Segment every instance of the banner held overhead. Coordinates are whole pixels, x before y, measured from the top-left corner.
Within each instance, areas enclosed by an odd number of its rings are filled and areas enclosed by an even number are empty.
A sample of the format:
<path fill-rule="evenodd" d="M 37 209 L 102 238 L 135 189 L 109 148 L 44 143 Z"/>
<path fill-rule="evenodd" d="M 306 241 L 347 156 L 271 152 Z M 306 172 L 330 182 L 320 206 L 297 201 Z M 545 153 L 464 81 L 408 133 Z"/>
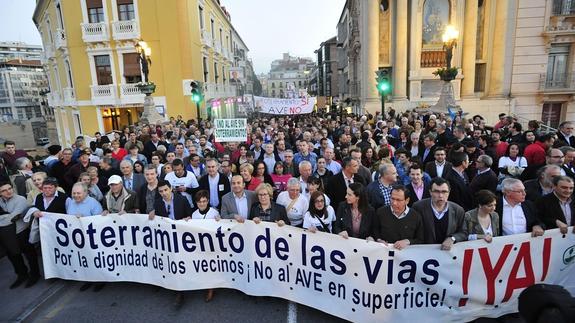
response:
<path fill-rule="evenodd" d="M 287 115 L 295 115 L 312 113 L 316 102 L 316 97 L 307 97 L 291 99 L 271 98 L 254 96 L 255 104 L 255 111 L 266 114 Z"/>
<path fill-rule="evenodd" d="M 247 119 L 214 119 L 215 127 L 215 142 L 235 142 L 239 141 L 241 142 L 246 141 L 248 136 L 247 131 Z"/>

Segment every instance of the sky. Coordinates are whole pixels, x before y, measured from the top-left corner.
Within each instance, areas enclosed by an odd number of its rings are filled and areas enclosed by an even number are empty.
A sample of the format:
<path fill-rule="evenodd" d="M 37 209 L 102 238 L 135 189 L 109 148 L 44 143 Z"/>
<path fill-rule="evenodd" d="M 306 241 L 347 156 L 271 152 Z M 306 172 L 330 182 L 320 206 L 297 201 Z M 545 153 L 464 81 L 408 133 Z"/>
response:
<path fill-rule="evenodd" d="M 292 0 L 288 1 L 270 0 L 221 0 L 221 4 L 230 12 L 232 23 L 250 50 L 249 55 L 253 62 L 257 74 L 269 72 L 271 62 L 282 57 L 282 53 L 289 52 L 292 56 L 307 57 L 315 58 L 314 52 L 322 42 L 336 35 L 336 25 L 346 0 Z M 0 0 L 0 41 L 20 41 L 32 44 L 41 45 L 40 36 L 32 20 L 36 0 Z"/>

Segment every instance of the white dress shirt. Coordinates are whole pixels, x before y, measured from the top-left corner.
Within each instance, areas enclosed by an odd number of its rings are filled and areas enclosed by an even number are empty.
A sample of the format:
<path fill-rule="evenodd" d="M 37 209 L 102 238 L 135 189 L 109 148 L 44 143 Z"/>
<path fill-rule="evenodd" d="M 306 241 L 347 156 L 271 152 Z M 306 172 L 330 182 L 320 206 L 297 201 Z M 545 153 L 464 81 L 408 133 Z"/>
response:
<path fill-rule="evenodd" d="M 502 226 L 502 231 L 503 235 L 507 235 L 518 234 L 527 232 L 527 222 L 522 208 L 520 203 L 512 207 L 503 197 Z"/>

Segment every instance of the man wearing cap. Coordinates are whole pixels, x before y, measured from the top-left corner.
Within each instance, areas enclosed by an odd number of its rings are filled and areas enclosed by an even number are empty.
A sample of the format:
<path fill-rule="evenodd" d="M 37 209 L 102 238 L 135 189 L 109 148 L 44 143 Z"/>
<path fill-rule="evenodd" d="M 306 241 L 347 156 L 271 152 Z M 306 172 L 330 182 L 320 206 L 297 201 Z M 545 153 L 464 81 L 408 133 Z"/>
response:
<path fill-rule="evenodd" d="M 50 171 L 54 164 L 59 161 L 61 155 L 62 147 L 63 146 L 57 145 L 52 145 L 47 148 L 47 149 L 50 155 L 43 162 L 44 166 L 45 166 L 47 171 Z"/>
<path fill-rule="evenodd" d="M 108 180 L 108 184 L 110 188 L 103 201 L 103 211 L 102 215 L 106 215 L 109 213 L 116 213 L 120 214 L 127 213 L 139 213 L 139 207 L 137 194 L 134 191 L 124 188 L 122 178 L 117 175 L 112 175 Z"/>
<path fill-rule="evenodd" d="M 79 177 L 83 172 L 87 172 L 87 168 L 91 166 L 98 167 L 98 163 L 90 162 L 91 149 L 87 148 L 82 150 L 78 158 L 78 162 L 69 169 L 65 175 L 65 179 L 70 187 L 76 183 Z"/>

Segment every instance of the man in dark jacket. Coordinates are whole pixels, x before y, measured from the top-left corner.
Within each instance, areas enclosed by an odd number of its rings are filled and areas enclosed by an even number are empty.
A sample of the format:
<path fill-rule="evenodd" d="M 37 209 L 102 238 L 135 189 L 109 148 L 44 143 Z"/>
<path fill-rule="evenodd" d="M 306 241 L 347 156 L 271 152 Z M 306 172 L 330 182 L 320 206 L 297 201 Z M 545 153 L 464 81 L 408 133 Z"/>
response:
<path fill-rule="evenodd" d="M 475 164 L 476 164 L 477 173 L 470 183 L 470 191 L 473 193 L 477 192 L 480 190 L 485 189 L 495 193 L 497 187 L 498 181 L 497 175 L 493 171 L 491 168 L 493 160 L 490 156 L 486 155 L 480 155 L 477 159 Z"/>
<path fill-rule="evenodd" d="M 554 188 L 553 192 L 539 198 L 535 204 L 538 214 L 545 225 L 546 229 L 560 228 L 563 234 L 565 234 L 568 226 L 572 226 L 575 225 L 575 203 L 573 199 L 573 195 L 574 183 L 573 179 L 567 176 L 558 176 L 553 179 Z"/>
<path fill-rule="evenodd" d="M 149 215 L 150 220 L 153 220 L 156 215 L 159 216 L 169 218 L 173 220 L 178 220 L 191 217 L 193 210 L 187 199 L 183 196 L 179 194 L 175 194 L 172 192 L 172 188 L 169 182 L 161 179 L 158 183 L 158 191 L 162 199 L 155 200 L 153 214 L 151 211 Z"/>
<path fill-rule="evenodd" d="M 222 197 L 230 191 L 230 184 L 229 180 L 219 172 L 219 164 L 217 160 L 213 159 L 210 159 L 205 162 L 207 173 L 199 179 L 199 190 L 207 190 L 210 194 L 210 206 L 219 210 L 221 209 Z"/>
<path fill-rule="evenodd" d="M 464 208 L 465 211 L 470 211 L 473 207 L 473 197 L 469 185 L 469 180 L 465 171 L 469 164 L 468 154 L 461 152 L 456 151 L 451 153 L 451 162 L 453 166 L 451 170 L 448 170 L 448 175 L 447 179 L 450 185 L 451 189 L 449 196 L 449 200 Z"/>

